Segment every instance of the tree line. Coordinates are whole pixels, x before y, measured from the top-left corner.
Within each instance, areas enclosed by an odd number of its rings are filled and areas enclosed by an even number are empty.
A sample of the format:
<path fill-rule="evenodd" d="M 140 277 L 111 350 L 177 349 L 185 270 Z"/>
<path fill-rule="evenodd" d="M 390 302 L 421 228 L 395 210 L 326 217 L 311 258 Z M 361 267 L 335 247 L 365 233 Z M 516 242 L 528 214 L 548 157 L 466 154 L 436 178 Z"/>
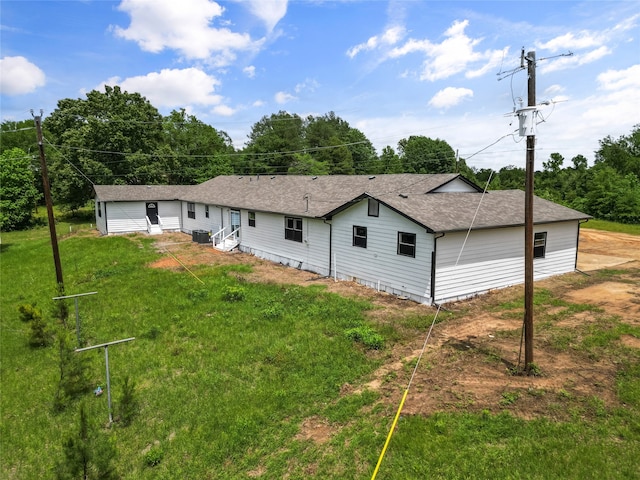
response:
<path fill-rule="evenodd" d="M 469 167 L 445 140 L 414 135 L 400 140 L 395 149 L 388 145 L 378 154 L 369 139 L 360 131 L 332 112 L 319 116 L 304 117 L 283 111 L 263 117 L 253 125 L 244 146 L 236 149 L 227 133 L 204 123 L 183 109 L 175 110 L 164 116 L 142 95 L 107 86 L 104 91 L 91 91 L 82 99 L 63 99 L 43 122 L 43 126 L 52 193 L 56 203 L 71 211 L 76 211 L 93 198 L 92 184 L 196 184 L 221 174 L 305 174 L 309 175 L 415 173 L 443 173 L 458 172 L 482 185 L 491 178 L 489 189 L 524 188 L 524 169 L 507 165 L 497 171 Z M 593 166 L 589 166 L 585 157 L 579 154 L 566 165 L 561 153 L 553 153 L 535 177 L 537 195 L 603 219 L 627 223 L 640 223 L 640 125 L 636 125 L 630 134 L 616 139 L 609 137 L 601 140 Z M 33 207 L 42 199 L 38 152 L 32 120 L 2 122 L 1 126 L 0 159 L 0 230 L 26 228 L 31 223 Z"/>

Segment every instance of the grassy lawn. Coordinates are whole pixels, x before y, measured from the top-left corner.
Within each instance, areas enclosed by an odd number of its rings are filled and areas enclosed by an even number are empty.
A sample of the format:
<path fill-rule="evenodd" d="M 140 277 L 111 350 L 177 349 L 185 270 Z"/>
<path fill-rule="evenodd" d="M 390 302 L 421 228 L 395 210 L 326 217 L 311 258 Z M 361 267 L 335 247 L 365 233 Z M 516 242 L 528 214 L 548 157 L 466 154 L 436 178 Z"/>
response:
<path fill-rule="evenodd" d="M 630 234 L 635 235 L 640 235 L 640 225 L 636 224 L 625 224 L 613 222 L 602 220 L 593 219 L 581 225 L 581 228 L 587 228 L 607 231 Z"/>
<path fill-rule="evenodd" d="M 241 279 L 248 266 L 218 267 L 202 266 L 192 269 L 204 285 L 185 272 L 148 268 L 148 264 L 158 258 L 152 238 L 140 236 L 95 237 L 84 232 L 67 234 L 69 224 L 62 223 L 58 233 L 67 235 L 59 242 L 67 294 L 97 291 L 99 294 L 79 299 L 83 338 L 90 345 L 134 336 L 137 340 L 108 348 L 116 419 L 125 376 L 135 382 L 139 409 L 131 424 L 107 426 L 107 398 L 90 392 L 98 385 L 106 387 L 103 349 L 79 353 L 86 359 L 90 390 L 73 400 L 63 412 L 52 408 L 60 373 L 57 347 L 29 348 L 29 327 L 19 319 L 18 305 L 34 304 L 41 308 L 51 329 L 59 328 L 52 319 L 55 278 L 47 228 L 3 234 L 0 257 L 0 376 L 0 478 L 53 478 L 55 464 L 63 459 L 63 442 L 78 429 L 78 405 L 85 403 L 94 432 L 115 449 L 115 466 L 120 478 L 301 478 L 370 479 L 397 406 L 382 394 L 366 390 L 340 394 L 344 384 L 359 385 L 384 361 L 393 341 L 402 342 L 406 333 L 380 326 L 364 316 L 372 305 L 326 293 L 321 285 L 307 287 L 249 283 Z M 561 422 L 543 418 L 524 420 L 507 413 L 437 412 L 428 416 L 402 416 L 379 474 L 378 479 L 437 478 L 576 478 L 640 478 L 640 369 L 637 349 L 606 353 L 618 356 L 618 396 L 625 403 L 617 409 L 596 404 Z M 345 333 L 368 325 L 387 339 L 382 351 L 368 351 Z M 608 325 L 589 333 L 597 344 L 577 347 L 594 349 L 615 341 Z M 301 434 L 303 424 L 308 421 L 325 424 L 330 434 L 319 440 Z M 615 332 L 640 336 L 640 332 L 618 319 Z M 539 301 L 555 306 L 551 292 Z M 74 323 L 73 302 L 69 322 Z"/>

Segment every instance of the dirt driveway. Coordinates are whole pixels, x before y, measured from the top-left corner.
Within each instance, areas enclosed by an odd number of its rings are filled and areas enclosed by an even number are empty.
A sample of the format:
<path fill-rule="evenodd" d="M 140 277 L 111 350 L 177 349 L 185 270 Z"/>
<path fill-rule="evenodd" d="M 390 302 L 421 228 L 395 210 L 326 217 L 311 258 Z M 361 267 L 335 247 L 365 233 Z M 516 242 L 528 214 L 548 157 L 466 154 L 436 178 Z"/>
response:
<path fill-rule="evenodd" d="M 616 360 L 604 354 L 590 357 L 574 348 L 561 348 L 560 341 L 577 346 L 588 324 L 620 321 L 640 327 L 640 237 L 581 228 L 577 268 L 587 274 L 573 273 L 535 283 L 537 289 L 545 289 L 561 300 L 563 305 L 540 304 L 535 313 L 534 361 L 540 371 L 540 376 L 518 376 L 510 372 L 523 356 L 521 349 L 522 308 L 514 307 L 522 293 L 522 287 L 513 287 L 447 306 L 438 313 L 444 321 L 435 324 L 403 410 L 404 414 L 426 414 L 446 410 L 499 411 L 505 409 L 527 418 L 541 415 L 556 418 L 566 417 L 571 409 L 588 413 L 592 402 L 608 407 L 618 405 L 615 389 Z M 379 391 L 384 402 L 397 405 L 407 385 L 436 309 L 372 290 L 352 282 L 337 282 L 314 274 L 285 267 L 237 252 L 221 253 L 208 246 L 194 244 L 185 234 L 169 234 L 157 239 L 156 247 L 167 254 L 151 267 L 179 269 L 198 264 L 252 264 L 253 272 L 238 274 L 248 281 L 301 284 L 323 283 L 331 293 L 368 298 L 376 307 L 368 313 L 374 322 L 393 322 L 403 334 L 403 340 L 379 352 L 368 353 L 379 358 L 384 364 L 361 385 L 342 385 L 344 395 L 368 389 Z M 640 348 L 640 338 L 624 334 L 618 341 L 627 348 Z M 318 428 L 327 434 L 327 424 L 320 419 L 304 423 L 303 428 Z M 615 267 L 616 271 L 601 278 L 597 270 Z M 583 305 L 574 314 L 570 305 Z M 313 439 L 314 431 L 300 432 Z"/>

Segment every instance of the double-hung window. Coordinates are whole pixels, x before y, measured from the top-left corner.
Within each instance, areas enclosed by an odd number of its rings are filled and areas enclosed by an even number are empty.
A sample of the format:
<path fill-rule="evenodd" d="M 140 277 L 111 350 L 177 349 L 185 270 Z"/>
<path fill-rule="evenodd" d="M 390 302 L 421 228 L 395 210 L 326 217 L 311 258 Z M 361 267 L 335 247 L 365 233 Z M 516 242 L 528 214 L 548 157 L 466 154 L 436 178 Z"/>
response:
<path fill-rule="evenodd" d="M 402 232 L 398 232 L 398 237 L 397 254 L 405 256 L 415 257 L 416 245 L 416 234 Z"/>
<path fill-rule="evenodd" d="M 302 218 L 292 217 L 285 217 L 285 239 L 294 241 L 298 242 L 302 242 L 303 235 L 302 234 Z"/>
<path fill-rule="evenodd" d="M 352 245 L 363 248 L 367 248 L 367 227 L 357 226 L 353 226 L 353 241 Z"/>
<path fill-rule="evenodd" d="M 248 225 L 251 227 L 255 227 L 256 225 L 255 212 L 251 211 L 249 211 L 248 214 Z"/>
<path fill-rule="evenodd" d="M 187 204 L 188 218 L 194 219 L 196 218 L 195 209 L 195 203 L 191 202 L 188 202 Z"/>
<path fill-rule="evenodd" d="M 547 232 L 539 232 L 534 234 L 534 251 L 533 258 L 545 258 Z"/>

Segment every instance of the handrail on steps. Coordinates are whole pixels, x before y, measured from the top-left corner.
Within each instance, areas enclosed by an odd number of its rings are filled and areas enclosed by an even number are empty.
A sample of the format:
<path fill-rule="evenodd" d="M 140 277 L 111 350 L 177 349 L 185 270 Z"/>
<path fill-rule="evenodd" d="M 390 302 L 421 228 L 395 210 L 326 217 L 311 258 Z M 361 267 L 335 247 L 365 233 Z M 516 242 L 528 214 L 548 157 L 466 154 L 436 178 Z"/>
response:
<path fill-rule="evenodd" d="M 229 234 L 222 238 L 220 243 L 224 243 L 225 240 L 235 234 L 235 233 L 240 231 L 241 227 L 238 227 L 238 228 L 234 230 Z"/>
<path fill-rule="evenodd" d="M 212 238 L 212 242 L 214 246 L 216 245 L 215 242 L 215 238 L 226 230 L 226 227 L 223 227 L 210 238 Z M 222 243 L 222 240 L 221 241 Z"/>

